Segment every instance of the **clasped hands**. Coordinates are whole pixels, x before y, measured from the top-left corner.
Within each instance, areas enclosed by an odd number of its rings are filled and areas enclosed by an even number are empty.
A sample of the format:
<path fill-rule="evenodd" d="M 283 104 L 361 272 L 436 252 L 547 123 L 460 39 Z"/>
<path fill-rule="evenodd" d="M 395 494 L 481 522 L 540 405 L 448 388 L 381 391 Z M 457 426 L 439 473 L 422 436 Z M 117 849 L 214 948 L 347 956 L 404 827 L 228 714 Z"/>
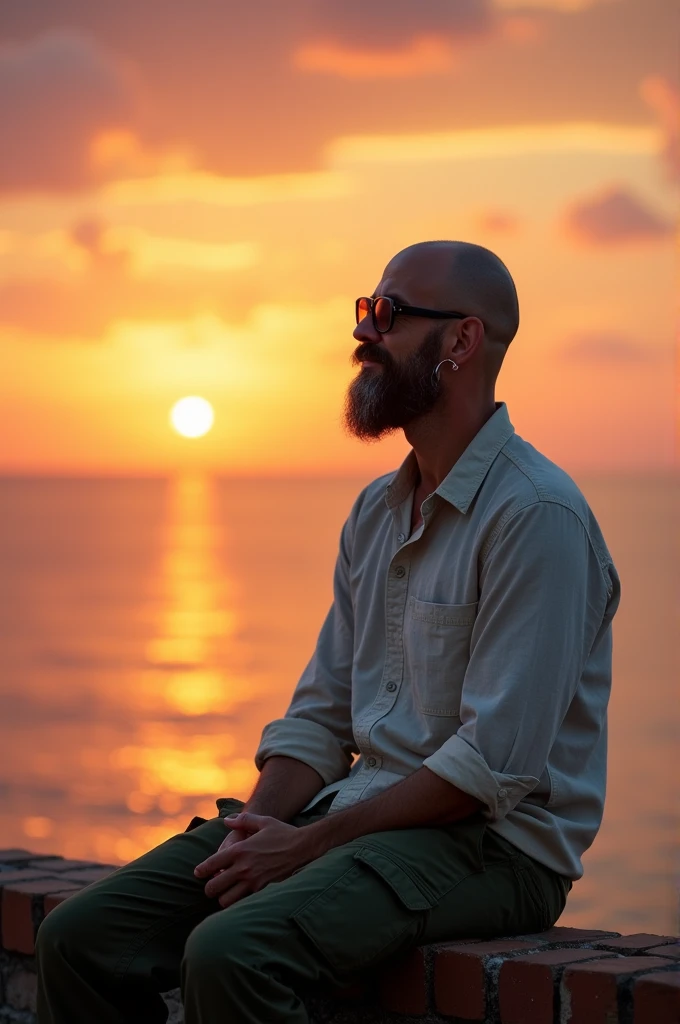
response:
<path fill-rule="evenodd" d="M 209 878 L 204 890 L 209 898 L 217 898 L 221 907 L 226 908 L 246 896 L 262 889 L 271 882 L 284 880 L 313 858 L 304 834 L 308 829 L 294 826 L 272 817 L 243 812 L 223 820 L 232 829 L 223 842 L 217 852 L 196 866 L 194 873 L 197 878 Z"/>

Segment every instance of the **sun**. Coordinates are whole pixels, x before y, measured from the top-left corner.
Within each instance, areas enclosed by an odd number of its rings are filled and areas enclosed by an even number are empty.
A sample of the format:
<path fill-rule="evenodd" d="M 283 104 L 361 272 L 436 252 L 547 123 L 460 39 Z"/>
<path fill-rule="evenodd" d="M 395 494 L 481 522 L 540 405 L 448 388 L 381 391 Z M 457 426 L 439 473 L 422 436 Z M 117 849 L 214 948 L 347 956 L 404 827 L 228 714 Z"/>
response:
<path fill-rule="evenodd" d="M 170 420 L 173 427 L 180 435 L 190 438 L 200 437 L 206 434 L 212 427 L 214 420 L 214 412 L 212 406 L 206 399 L 196 396 L 187 396 L 177 401 L 172 408 L 170 414 Z"/>

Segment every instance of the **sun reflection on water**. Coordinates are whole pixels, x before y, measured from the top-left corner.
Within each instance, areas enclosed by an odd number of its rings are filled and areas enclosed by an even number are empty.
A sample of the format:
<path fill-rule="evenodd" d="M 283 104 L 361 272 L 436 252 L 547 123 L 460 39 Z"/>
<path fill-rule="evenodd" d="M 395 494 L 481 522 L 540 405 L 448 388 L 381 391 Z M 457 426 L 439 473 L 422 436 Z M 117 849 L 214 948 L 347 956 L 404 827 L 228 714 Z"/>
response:
<path fill-rule="evenodd" d="M 214 483 L 210 477 L 184 476 L 170 482 L 162 556 L 156 590 L 157 610 L 153 634 L 144 646 L 147 666 L 134 680 L 134 702 L 148 714 L 158 712 L 154 721 L 140 722 L 133 742 L 113 750 L 109 757 L 110 769 L 129 781 L 124 803 L 135 816 L 122 838 L 119 833 L 106 848 L 119 859 L 130 859 L 185 827 L 192 814 L 215 815 L 215 798 L 224 795 L 246 796 L 258 775 L 252 759 L 237 756 L 227 716 L 253 696 L 250 682 L 224 665 L 224 650 L 229 648 L 238 624 L 236 589 L 220 559 L 222 536 L 214 504 Z M 160 812 L 168 816 L 160 823 L 143 822 L 143 817 Z M 187 731 L 185 719 L 195 720 L 200 732 Z M 212 732 L 198 722 L 211 721 Z"/>
<path fill-rule="evenodd" d="M 165 548 L 161 569 L 161 587 L 164 600 L 157 634 L 148 641 L 146 652 L 148 662 L 152 665 L 171 670 L 180 667 L 202 667 L 209 658 L 213 640 L 233 633 L 235 621 L 229 580 L 216 572 L 216 557 L 221 540 L 214 510 L 213 482 L 209 477 L 177 477 L 170 483 Z"/>

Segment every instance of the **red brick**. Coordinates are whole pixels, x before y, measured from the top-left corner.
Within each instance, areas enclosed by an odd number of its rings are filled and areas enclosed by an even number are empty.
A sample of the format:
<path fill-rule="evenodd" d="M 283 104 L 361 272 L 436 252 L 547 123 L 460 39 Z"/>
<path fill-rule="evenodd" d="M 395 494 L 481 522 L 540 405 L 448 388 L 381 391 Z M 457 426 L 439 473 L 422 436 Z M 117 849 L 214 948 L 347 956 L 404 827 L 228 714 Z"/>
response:
<path fill-rule="evenodd" d="M 46 871 L 42 871 L 36 868 L 18 868 L 11 870 L 6 870 L 0 871 L 0 891 L 7 885 L 24 881 L 29 881 L 42 878 L 51 880 L 56 877 L 50 872 Z"/>
<path fill-rule="evenodd" d="M 680 960 L 680 942 L 675 943 L 670 945 L 666 945 L 654 948 L 653 952 L 655 956 L 659 956 L 668 957 L 675 960 Z"/>
<path fill-rule="evenodd" d="M 618 990 L 627 986 L 635 975 L 672 965 L 673 961 L 651 956 L 622 956 L 566 968 L 562 980 L 562 986 L 567 992 L 571 1013 L 568 1019 L 569 1024 L 609 1024 L 618 1020 Z"/>
<path fill-rule="evenodd" d="M 680 1020 L 680 972 L 647 974 L 636 982 L 634 990 L 634 1024 L 678 1024 Z"/>
<path fill-rule="evenodd" d="M 428 1000 L 425 955 L 423 947 L 416 947 L 407 953 L 390 962 L 388 967 L 383 969 L 378 980 L 378 989 L 380 1004 L 386 1010 L 403 1014 L 422 1015 L 428 1012 Z"/>
<path fill-rule="evenodd" d="M 616 956 L 612 953 L 587 949 L 572 949 L 547 950 L 543 952 L 515 957 L 504 962 L 499 974 L 499 1001 L 502 1024 L 553 1024 L 558 984 L 565 967 L 575 962 Z"/>
<path fill-rule="evenodd" d="M 599 941 L 594 944 L 598 948 L 603 948 L 617 952 L 628 953 L 637 953 L 677 941 L 674 936 L 662 936 L 645 933 L 636 933 L 638 934 L 625 935 L 618 938 Z"/>
<path fill-rule="evenodd" d="M 537 944 L 516 940 L 503 940 L 470 944 L 447 944 L 438 948 L 435 954 L 434 973 L 435 1005 L 437 1012 L 465 1018 L 472 1021 L 484 1020 L 486 1008 L 485 966 L 489 958 L 535 949 Z"/>
<path fill-rule="evenodd" d="M 43 878 L 17 883 L 8 887 L 2 892 L 11 892 L 20 890 L 33 896 L 44 896 L 54 892 L 75 889 L 79 890 L 84 886 L 74 881 L 68 882 L 63 878 Z"/>
<path fill-rule="evenodd" d="M 44 895 L 44 911 L 45 917 L 52 910 L 75 892 L 81 891 L 79 887 L 74 889 L 66 889 Z"/>
<path fill-rule="evenodd" d="M 26 860 L 36 856 L 29 851 L 18 848 L 10 848 L 0 850 L 0 864 Z"/>
<path fill-rule="evenodd" d="M 54 872 L 63 872 L 85 868 L 96 867 L 102 866 L 95 862 L 83 860 L 72 860 L 57 856 L 52 856 L 41 861 L 39 860 L 31 861 L 29 866 L 42 867 L 47 867 Z"/>
<path fill-rule="evenodd" d="M 591 944 L 605 939 L 609 937 L 616 938 L 620 933 L 612 931 L 590 930 L 568 927 L 557 926 L 543 932 L 520 936 L 523 941 L 538 941 L 552 945 L 566 945 L 587 943 Z"/>
<path fill-rule="evenodd" d="M 34 901 L 38 902 L 38 918 L 44 913 L 42 899 L 48 892 L 65 890 L 71 886 L 74 890 L 80 887 L 76 883 L 64 884 L 62 880 L 55 881 L 45 880 L 35 880 L 16 883 L 5 887 L 2 892 L 2 945 L 6 950 L 19 952 L 31 955 L 34 951 L 34 934 L 35 930 Z"/>

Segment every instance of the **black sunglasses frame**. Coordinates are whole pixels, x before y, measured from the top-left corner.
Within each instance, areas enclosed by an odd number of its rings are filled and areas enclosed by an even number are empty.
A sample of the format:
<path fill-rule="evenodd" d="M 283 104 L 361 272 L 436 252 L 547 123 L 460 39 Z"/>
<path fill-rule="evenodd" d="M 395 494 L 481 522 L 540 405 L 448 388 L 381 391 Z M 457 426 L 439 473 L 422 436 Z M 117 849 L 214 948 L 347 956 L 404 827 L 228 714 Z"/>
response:
<path fill-rule="evenodd" d="M 373 325 L 376 331 L 382 334 L 387 333 L 393 328 L 395 316 L 402 314 L 410 316 L 426 317 L 435 319 L 450 318 L 465 319 L 470 315 L 458 312 L 434 310 L 402 304 L 387 296 L 377 296 L 373 297 L 361 296 L 355 301 L 355 315 L 357 326 L 366 316 L 360 316 L 359 303 L 368 302 Z M 375 310 L 375 303 L 380 300 L 389 303 L 390 309 L 390 317 L 389 324 L 385 329 L 378 326 Z"/>

